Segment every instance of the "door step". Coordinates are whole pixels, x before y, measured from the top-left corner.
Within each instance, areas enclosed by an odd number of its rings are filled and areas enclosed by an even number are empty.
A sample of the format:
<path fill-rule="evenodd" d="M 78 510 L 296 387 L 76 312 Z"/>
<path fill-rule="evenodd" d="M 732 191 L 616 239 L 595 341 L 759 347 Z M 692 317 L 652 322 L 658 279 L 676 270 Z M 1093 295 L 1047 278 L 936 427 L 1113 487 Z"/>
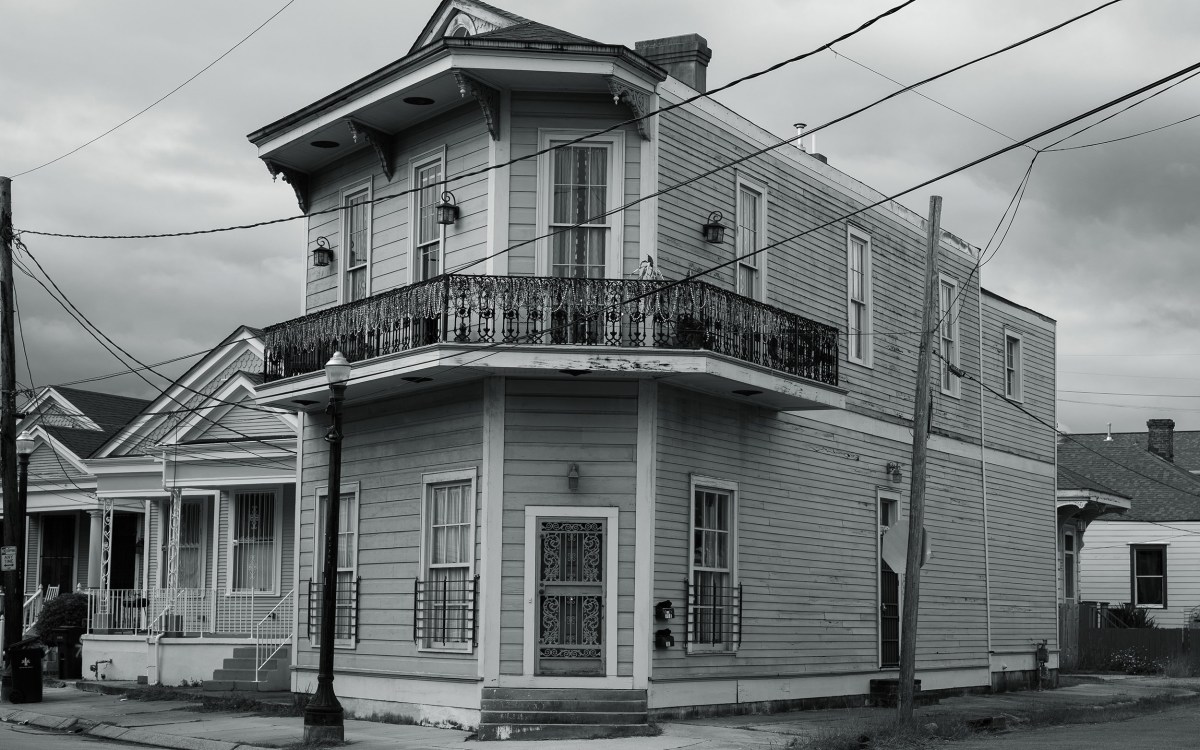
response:
<path fill-rule="evenodd" d="M 482 740 L 553 739 L 590 739 L 616 737 L 645 736 L 653 732 L 647 721 L 647 694 L 645 690 L 546 688 L 483 688 L 478 738 Z"/>

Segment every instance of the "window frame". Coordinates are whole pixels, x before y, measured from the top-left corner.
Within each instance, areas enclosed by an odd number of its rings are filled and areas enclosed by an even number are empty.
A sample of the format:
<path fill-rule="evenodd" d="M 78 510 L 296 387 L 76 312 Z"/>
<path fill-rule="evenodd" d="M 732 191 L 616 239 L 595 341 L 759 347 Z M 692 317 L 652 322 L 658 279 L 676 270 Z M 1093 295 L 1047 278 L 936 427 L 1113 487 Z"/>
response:
<path fill-rule="evenodd" d="M 410 221 L 409 244 L 409 279 L 411 283 L 418 283 L 445 273 L 445 259 L 446 229 L 445 225 L 437 224 L 437 240 L 420 244 L 420 230 L 421 191 L 418 182 L 418 176 L 422 170 L 437 163 L 441 173 L 440 188 L 435 190 L 435 206 L 440 201 L 440 197 L 446 186 L 446 150 L 445 146 L 421 153 L 409 161 L 409 183 L 412 190 L 409 208 Z M 421 273 L 422 248 L 436 244 L 437 263 L 438 273 L 427 277 Z"/>
<path fill-rule="evenodd" d="M 695 586 L 697 568 L 695 560 L 696 508 L 696 490 L 714 490 L 729 495 L 728 537 L 729 539 L 728 558 L 729 591 L 735 590 L 739 584 L 738 558 L 739 536 L 738 520 L 740 505 L 739 483 L 735 482 L 696 474 L 691 474 L 689 484 L 688 509 L 688 581 Z M 699 644 L 688 635 L 686 654 L 736 654 L 741 645 L 733 638 L 722 644 Z M 700 567 L 700 571 L 714 571 L 718 569 Z M 684 606 L 691 607 L 691 601 L 686 601 Z M 743 627 L 739 621 L 739 630 Z"/>
<path fill-rule="evenodd" d="M 758 208 L 755 220 L 755 230 L 758 240 L 754 249 L 759 251 L 753 258 L 753 262 L 736 261 L 734 271 L 734 289 L 735 293 L 760 302 L 766 302 L 767 284 L 767 257 L 770 251 L 763 249 L 768 244 L 768 212 L 769 190 L 765 183 L 747 176 L 739 172 L 736 176 L 734 198 L 735 215 L 734 248 L 735 258 L 743 256 L 740 239 L 743 224 L 741 196 L 744 191 L 758 194 Z M 743 268 L 750 268 L 755 272 L 752 294 L 744 294 L 741 288 L 741 273 Z"/>
<path fill-rule="evenodd" d="M 1008 400 L 1019 403 L 1024 402 L 1024 352 L 1023 335 L 1005 326 L 1003 333 L 1002 360 L 1003 386 L 1005 396 Z M 1016 356 L 1013 365 L 1013 376 L 1011 385 L 1009 378 L 1009 342 L 1014 342 L 1016 346 Z"/>
<path fill-rule="evenodd" d="M 939 274 L 937 281 L 938 350 L 942 356 L 939 369 L 939 386 L 942 394 L 955 398 L 961 398 L 961 378 L 949 370 L 951 366 L 960 367 L 960 354 L 962 349 L 960 320 L 962 307 L 960 288 L 957 280 L 944 274 Z M 942 291 L 947 288 L 950 290 L 949 301 L 951 309 L 948 316 L 944 310 Z M 945 356 L 945 343 L 948 339 L 953 345 L 952 356 Z"/>
<path fill-rule="evenodd" d="M 466 566 L 467 570 L 465 580 L 470 582 L 474 579 L 480 541 L 477 524 L 478 486 L 478 467 L 465 468 L 422 474 L 421 483 L 420 567 L 419 578 L 424 581 L 430 580 L 430 557 L 432 550 L 430 521 L 431 517 L 432 488 L 436 486 L 466 483 L 468 487 L 468 526 L 470 530 L 470 550 Z M 462 643 L 447 643 L 428 645 L 423 640 L 416 643 L 418 652 L 472 653 L 475 647 L 469 639 Z"/>
<path fill-rule="evenodd" d="M 901 491 L 877 488 L 876 493 L 876 509 L 875 518 L 877 526 L 876 543 L 876 592 L 877 610 L 876 625 L 877 667 L 882 670 L 898 669 L 899 664 L 884 664 L 882 647 L 883 633 L 883 614 L 882 610 L 883 592 L 883 535 L 891 526 L 900 524 L 903 495 Z M 903 595 L 905 571 L 892 571 L 898 578 L 897 612 L 898 622 L 903 623 Z M 884 523 L 883 518 L 885 507 L 888 511 L 890 524 Z"/>
<path fill-rule="evenodd" d="M 339 192 L 340 220 L 339 235 L 341 239 L 341 250 L 338 297 L 340 304 L 352 301 L 350 293 L 350 273 L 361 268 L 365 271 L 366 290 L 364 298 L 371 296 L 372 291 L 373 243 L 373 180 L 369 178 L 343 187 Z M 367 250 L 365 263 L 353 267 L 349 266 L 350 229 L 348 201 L 364 194 L 367 205 L 365 230 Z"/>
<path fill-rule="evenodd" d="M 1062 532 L 1062 538 L 1063 596 L 1065 601 L 1076 601 L 1078 593 L 1077 557 L 1078 553 L 1078 535 L 1074 526 L 1065 526 Z M 1068 540 L 1070 540 L 1070 547 L 1068 550 Z"/>
<path fill-rule="evenodd" d="M 594 131 L 586 129 L 538 129 L 538 149 L 540 153 L 537 159 L 536 233 L 540 238 L 535 245 L 537 273 L 553 277 L 553 239 L 549 234 L 552 227 L 552 201 L 554 181 L 553 166 L 553 151 L 546 151 L 557 143 L 572 141 L 583 136 L 591 136 L 577 145 L 605 147 L 608 152 L 608 178 L 606 205 L 609 211 L 623 204 L 625 173 L 625 132 L 617 131 L 600 135 L 591 135 Z M 605 217 L 606 223 L 587 226 L 607 228 L 604 268 L 606 280 L 623 278 L 625 210 L 620 210 Z"/>
<path fill-rule="evenodd" d="M 229 490 L 229 522 L 227 532 L 227 560 L 225 588 L 226 595 L 252 595 L 281 596 L 283 532 L 283 487 L 275 485 L 249 488 L 237 488 Z M 270 590 L 264 589 L 234 589 L 236 555 L 234 542 L 236 533 L 239 494 L 269 493 L 273 495 L 274 534 L 273 543 L 274 588 Z"/>
<path fill-rule="evenodd" d="M 1166 609 L 1168 605 L 1168 564 L 1167 553 L 1169 544 L 1130 544 L 1130 601 L 1133 606 L 1149 609 Z M 1143 603 L 1139 601 L 1137 594 L 1138 578 L 1161 578 L 1162 584 L 1162 601 L 1158 603 Z M 1137 569 L 1137 552 L 1158 551 L 1161 555 L 1162 576 L 1139 576 Z"/>
<path fill-rule="evenodd" d="M 861 354 L 855 355 L 854 338 L 849 338 L 847 350 L 847 361 L 867 367 L 873 367 L 873 290 L 872 259 L 873 251 L 871 235 L 864 230 L 848 223 L 846 235 L 847 279 L 847 329 L 848 337 L 853 337 L 856 301 L 853 294 L 853 263 L 854 243 L 857 239 L 863 243 L 863 262 L 862 266 L 863 284 L 863 299 L 861 303 L 863 310 L 863 325 L 857 334 L 861 347 Z"/>
<path fill-rule="evenodd" d="M 316 496 L 314 526 L 314 555 L 312 567 L 312 580 L 323 585 L 324 579 L 324 529 L 326 514 L 325 504 L 329 495 L 327 483 L 316 487 Z M 357 583 L 361 532 L 361 506 L 360 485 L 357 481 L 340 484 L 339 496 L 352 495 L 354 526 L 354 539 L 355 549 L 350 579 Z M 354 649 L 357 644 L 357 622 L 353 628 L 354 634 L 352 638 L 337 638 L 335 630 L 334 647 L 341 649 Z M 356 589 L 352 604 L 357 610 L 359 593 Z M 347 532 L 339 525 L 339 537 Z M 315 649 L 319 648 L 319 642 L 310 645 Z M 339 552 L 342 548 L 342 540 L 339 538 Z M 339 566 L 338 573 L 344 569 Z"/>

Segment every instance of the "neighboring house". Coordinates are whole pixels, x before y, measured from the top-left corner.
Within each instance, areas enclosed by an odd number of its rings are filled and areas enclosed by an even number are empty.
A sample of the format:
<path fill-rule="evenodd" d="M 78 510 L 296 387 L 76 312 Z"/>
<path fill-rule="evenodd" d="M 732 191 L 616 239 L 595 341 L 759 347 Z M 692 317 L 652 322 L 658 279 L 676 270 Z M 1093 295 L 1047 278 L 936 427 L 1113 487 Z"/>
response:
<path fill-rule="evenodd" d="M 100 527 L 114 529 L 99 540 L 104 558 L 132 555 L 140 561 L 134 577 L 102 575 L 90 585 L 92 604 L 84 651 L 87 664 L 111 658 L 102 675 L 110 680 L 146 677 L 152 683 L 203 680 L 208 687 L 228 687 L 230 680 L 267 682 L 262 668 L 248 674 L 214 673 L 238 646 L 257 646 L 260 668 L 280 643 L 291 640 L 294 617 L 294 575 L 296 427 L 294 414 L 261 408 L 253 402 L 253 389 L 261 382 L 262 350 L 259 330 L 242 327 L 226 338 L 94 452 L 85 465 L 94 482 Z M 117 530 L 127 524 L 135 528 L 137 537 L 118 538 Z M 287 681 L 285 668 L 273 678 Z"/>
<path fill-rule="evenodd" d="M 1086 542 L 1079 554 L 1081 599 L 1115 604 L 1128 603 L 1147 608 L 1160 627 L 1189 627 L 1200 612 L 1200 477 L 1186 467 L 1200 464 L 1200 452 L 1178 453 L 1173 420 L 1151 419 L 1146 433 L 1089 434 L 1071 435 L 1059 444 L 1059 465 L 1131 499 L 1131 508 L 1119 515 L 1103 515 L 1090 523 Z M 1182 433 L 1190 436 L 1177 445 L 1195 447 L 1194 433 Z"/>
<path fill-rule="evenodd" d="M 285 177 L 309 220 L 303 317 L 265 328 L 265 372 L 258 403 L 300 412 L 297 587 L 299 616 L 291 689 L 314 691 L 323 509 L 332 491 L 340 508 L 335 691 L 352 716 L 395 715 L 480 728 L 483 737 L 533 734 L 540 720 L 518 701 L 534 687 L 546 698 L 581 701 L 579 721 L 604 722 L 603 700 L 628 701 L 618 724 L 703 711 L 751 711 L 869 695 L 874 681 L 898 676 L 902 538 L 906 532 L 926 228 L 924 218 L 893 202 L 842 219 L 883 196 L 794 145 L 787 144 L 701 179 L 699 173 L 779 140 L 721 105 L 705 99 L 631 125 L 625 121 L 703 91 L 710 51 L 698 35 L 640 42 L 633 49 L 591 41 L 470 0 L 440 3 L 407 56 L 251 134 L 271 172 Z M 924 691 L 1007 686 L 1036 675 L 1035 642 L 1046 639 L 1057 667 L 1054 399 L 1055 323 L 977 286 L 978 249 L 943 231 L 939 244 L 938 315 L 926 525 L 932 555 L 923 568 L 917 669 Z M 341 486 L 329 489 L 325 362 L 340 349 L 354 364 L 347 393 Z M 545 149 L 553 151 L 459 181 L 454 178 Z M 724 241 L 705 241 L 714 210 L 723 214 Z M 728 266 L 680 285 L 668 281 L 722 263 Z"/>

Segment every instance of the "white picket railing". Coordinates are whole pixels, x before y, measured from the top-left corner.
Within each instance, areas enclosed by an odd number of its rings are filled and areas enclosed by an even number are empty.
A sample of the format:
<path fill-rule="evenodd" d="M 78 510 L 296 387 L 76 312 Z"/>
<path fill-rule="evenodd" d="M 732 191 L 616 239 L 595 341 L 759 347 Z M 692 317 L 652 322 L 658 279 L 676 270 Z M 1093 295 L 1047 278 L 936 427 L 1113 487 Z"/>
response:
<path fill-rule="evenodd" d="M 256 649 L 255 682 L 262 681 L 261 673 L 269 662 L 281 649 L 290 644 L 294 634 L 295 626 L 292 603 L 295 589 L 289 591 L 267 614 L 254 625 L 251 634 Z"/>
<path fill-rule="evenodd" d="M 24 601 L 22 611 L 22 634 L 28 633 L 36 622 L 40 614 L 42 606 L 46 600 L 43 592 L 40 588 Z"/>
<path fill-rule="evenodd" d="M 282 620 L 290 639 L 292 614 L 289 605 L 292 595 L 290 591 L 281 598 L 265 597 L 260 593 L 225 593 L 210 589 L 112 589 L 88 591 L 89 603 L 88 632 L 184 636 L 197 636 L 203 634 L 223 634 L 231 636 L 254 637 L 259 630 L 269 640 L 277 639 L 276 623 Z"/>

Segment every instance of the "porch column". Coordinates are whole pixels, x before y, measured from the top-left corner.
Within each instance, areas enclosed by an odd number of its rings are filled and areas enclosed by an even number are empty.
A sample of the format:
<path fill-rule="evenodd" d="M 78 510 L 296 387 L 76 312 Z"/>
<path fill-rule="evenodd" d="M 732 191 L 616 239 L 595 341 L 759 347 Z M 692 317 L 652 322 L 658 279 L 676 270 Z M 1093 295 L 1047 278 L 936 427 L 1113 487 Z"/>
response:
<path fill-rule="evenodd" d="M 101 585 L 101 579 L 102 573 L 101 568 L 103 540 L 103 510 L 89 510 L 87 512 L 90 518 L 90 527 L 88 555 L 87 585 L 89 589 L 99 589 Z"/>

